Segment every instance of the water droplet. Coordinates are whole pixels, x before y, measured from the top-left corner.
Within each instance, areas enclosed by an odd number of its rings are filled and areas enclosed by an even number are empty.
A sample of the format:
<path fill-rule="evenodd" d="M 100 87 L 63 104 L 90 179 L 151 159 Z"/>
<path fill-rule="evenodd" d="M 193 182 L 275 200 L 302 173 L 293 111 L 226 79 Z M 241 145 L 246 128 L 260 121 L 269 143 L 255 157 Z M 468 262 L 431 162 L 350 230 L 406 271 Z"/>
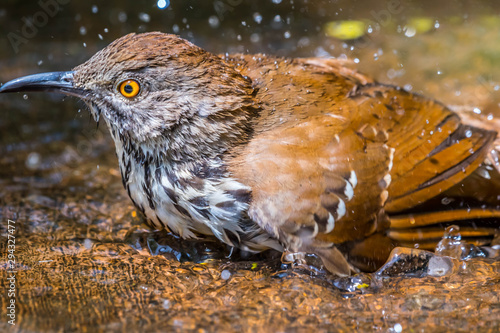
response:
<path fill-rule="evenodd" d="M 104 28 L 104 32 L 107 33 L 109 32 L 109 29 L 108 28 Z"/>
<path fill-rule="evenodd" d="M 83 26 L 81 26 L 79 30 L 80 34 L 82 35 L 86 35 L 87 31 L 87 29 Z"/>
<path fill-rule="evenodd" d="M 162 307 L 167 310 L 171 307 L 171 301 L 167 299 L 168 300 L 164 300 L 164 303 L 163 301 Z"/>
<path fill-rule="evenodd" d="M 260 35 L 258 33 L 254 33 L 250 36 L 250 40 L 252 43 L 256 43 L 260 41 Z"/>
<path fill-rule="evenodd" d="M 146 23 L 150 22 L 150 15 L 146 13 L 142 12 L 138 14 L 138 16 L 140 20 Z"/>
<path fill-rule="evenodd" d="M 472 131 L 471 130 L 467 130 L 465 133 L 465 135 L 468 139 L 469 138 L 472 136 Z"/>
<path fill-rule="evenodd" d="M 170 1 L 168 0 L 158 0 L 157 2 L 157 6 L 159 9 L 163 9 L 167 8 L 170 4 Z"/>
<path fill-rule="evenodd" d="M 257 12 L 253 14 L 253 18 L 256 23 L 259 24 L 261 23 L 263 18 L 261 14 Z"/>
<path fill-rule="evenodd" d="M 84 240 L 84 244 L 83 244 L 85 248 L 89 250 L 90 249 L 92 248 L 93 242 L 91 239 L 87 238 Z"/>
<path fill-rule="evenodd" d="M 479 168 L 477 171 L 480 176 L 486 179 L 491 179 L 491 176 L 487 169 Z"/>
<path fill-rule="evenodd" d="M 118 15 L 118 18 L 119 22 L 123 23 L 127 21 L 127 17 L 128 18 L 126 13 L 122 11 L 122 13 L 121 11 Z"/>
<path fill-rule="evenodd" d="M 24 94 L 23 97 L 23 99 L 27 100 L 28 99 L 28 95 L 26 94 Z"/>
<path fill-rule="evenodd" d="M 43 64 L 43 60 L 39 60 L 37 63 L 38 66 L 41 66 Z"/>
<path fill-rule="evenodd" d="M 210 26 L 210 27 L 215 28 L 219 27 L 220 23 L 220 22 L 217 16 L 213 15 L 209 17 L 208 22 Z"/>
<path fill-rule="evenodd" d="M 100 34 L 98 34 L 98 38 L 101 40 L 103 40 L 103 36 Z"/>
<path fill-rule="evenodd" d="M 447 227 L 444 234 L 444 238 L 447 238 L 459 241 L 461 240 L 460 229 L 457 225 L 453 225 L 448 227 Z"/>
<path fill-rule="evenodd" d="M 241 23 L 243 26 L 247 26 L 247 25 L 246 21 L 242 21 Z"/>
<path fill-rule="evenodd" d="M 310 43 L 310 41 L 308 37 L 303 37 L 299 39 L 298 44 L 297 42 L 298 47 L 307 47 Z"/>
<path fill-rule="evenodd" d="M 477 107 L 473 109 L 473 112 L 476 114 L 481 114 L 482 111 L 478 108 Z"/>
<path fill-rule="evenodd" d="M 444 205 L 447 205 L 453 202 L 454 200 L 455 202 L 455 199 L 447 197 L 445 197 L 441 199 L 441 203 Z"/>
<path fill-rule="evenodd" d="M 456 258 L 460 258 L 463 254 L 461 236 L 458 225 L 453 225 L 448 227 L 447 227 L 441 240 L 437 245 L 435 250 L 436 254 L 443 256 L 448 256 Z"/>
<path fill-rule="evenodd" d="M 289 39 L 291 37 L 291 33 L 288 31 L 287 30 L 284 34 L 284 38 Z"/>
<path fill-rule="evenodd" d="M 242 40 L 242 36 L 241 35 L 237 35 L 237 40 L 240 41 Z"/>
<path fill-rule="evenodd" d="M 228 270 L 223 270 L 221 273 L 221 279 L 226 280 L 228 280 L 231 276 L 231 272 Z"/>
<path fill-rule="evenodd" d="M 416 33 L 416 29 L 413 27 L 408 27 L 408 26 L 404 28 L 405 33 L 404 33 L 406 37 L 410 37 L 408 38 L 414 37 Z"/>
<path fill-rule="evenodd" d="M 25 162 L 26 166 L 30 169 L 35 169 L 39 166 L 41 162 L 41 158 L 40 154 L 36 152 L 33 152 L 29 154 Z"/>
<path fill-rule="evenodd" d="M 330 53 L 323 48 L 323 47 L 320 46 L 316 48 L 314 52 L 315 57 L 322 58 L 329 58 L 331 57 Z"/>
<path fill-rule="evenodd" d="M 176 24 L 175 23 L 172 27 L 172 31 L 176 34 L 179 33 L 180 29 L 178 25 Z"/>
<path fill-rule="evenodd" d="M 394 69 L 389 69 L 386 74 L 389 79 L 394 79 L 394 78 L 403 76 L 405 74 L 405 70 L 403 69 L 398 70 Z"/>
<path fill-rule="evenodd" d="M 94 14 L 98 12 L 98 7 L 95 5 L 93 5 L 91 11 L 92 9 L 92 13 L 94 13 Z"/>
<path fill-rule="evenodd" d="M 279 4 L 283 1 L 281 0 L 272 0 L 272 3 L 277 4 Z"/>
<path fill-rule="evenodd" d="M 273 22 L 281 22 L 281 16 L 280 15 L 276 15 L 273 20 L 275 21 Z"/>
<path fill-rule="evenodd" d="M 402 325 L 398 323 L 394 325 L 394 328 L 393 328 L 396 333 L 401 333 L 402 331 Z"/>

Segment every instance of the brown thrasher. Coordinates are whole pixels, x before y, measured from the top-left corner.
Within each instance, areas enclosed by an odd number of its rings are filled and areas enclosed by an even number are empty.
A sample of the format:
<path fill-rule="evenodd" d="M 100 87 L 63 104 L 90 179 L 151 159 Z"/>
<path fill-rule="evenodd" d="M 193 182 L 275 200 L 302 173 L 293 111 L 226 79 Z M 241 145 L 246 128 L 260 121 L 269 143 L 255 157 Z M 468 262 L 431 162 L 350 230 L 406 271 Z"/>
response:
<path fill-rule="evenodd" d="M 351 274 L 355 266 L 371 270 L 387 257 L 389 251 L 396 244 L 428 246 L 443 234 L 443 225 L 460 220 L 476 224 L 476 228 L 466 228 L 480 243 L 492 237 L 500 219 L 499 198 L 479 194 L 469 201 L 482 204 L 450 211 L 439 201 L 445 194 L 463 203 L 469 195 L 461 189 L 478 187 L 495 196 L 500 195 L 499 171 L 485 161 L 493 150 L 496 132 L 463 124 L 458 115 L 436 102 L 395 87 L 376 83 L 333 59 L 291 59 L 262 55 L 214 55 L 174 35 L 155 32 L 127 35 L 117 40 L 72 71 L 31 75 L 8 82 L 1 87 L 0 92 L 27 91 L 55 91 L 83 98 L 96 120 L 103 117 L 114 140 L 124 185 L 136 207 L 143 212 L 151 226 L 160 229 L 167 228 L 185 238 L 212 234 L 225 243 L 252 251 L 274 248 L 286 252 L 293 261 L 294 253 L 314 253 L 320 256 L 328 270 L 339 275 Z"/>

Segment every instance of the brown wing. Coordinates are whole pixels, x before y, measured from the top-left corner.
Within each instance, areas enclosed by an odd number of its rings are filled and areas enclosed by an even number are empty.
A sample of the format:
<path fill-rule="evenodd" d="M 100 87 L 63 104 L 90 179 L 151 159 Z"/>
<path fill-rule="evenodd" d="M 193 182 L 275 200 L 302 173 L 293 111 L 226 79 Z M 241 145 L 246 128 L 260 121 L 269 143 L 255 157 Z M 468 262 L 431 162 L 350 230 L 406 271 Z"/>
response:
<path fill-rule="evenodd" d="M 374 232 L 378 216 L 387 196 L 386 190 L 388 183 L 384 178 L 388 175 L 392 151 L 384 143 L 367 141 L 349 129 L 339 127 L 346 122 L 334 117 L 322 115 L 288 126 L 280 127 L 260 135 L 249 144 L 243 154 L 232 162 L 233 172 L 239 180 L 252 187 L 252 199 L 248 215 L 264 229 L 279 239 L 292 251 L 314 252 L 320 254 L 330 270 L 340 274 L 349 274 L 350 268 L 342 255 L 331 244 L 362 238 Z"/>
<path fill-rule="evenodd" d="M 438 103 L 392 87 L 377 85 L 366 85 L 359 88 L 351 100 L 358 102 L 357 114 L 366 114 L 360 117 L 361 123 L 353 117 L 352 126 L 362 128 L 364 133 L 384 133 L 387 138 L 386 144 L 394 150 L 393 166 L 391 172 L 391 183 L 388 189 L 390 195 L 384 209 L 389 214 L 391 230 L 386 234 L 392 239 L 394 244 L 410 246 L 417 244 L 420 248 L 433 249 L 444 233 L 444 226 L 452 224 L 461 224 L 461 232 L 468 240 L 478 244 L 484 244 L 492 239 L 499 225 L 500 211 L 498 207 L 500 190 L 497 171 L 493 169 L 488 172 L 478 168 L 491 151 L 496 135 L 495 131 L 474 127 L 469 124 L 465 125 L 457 115 Z M 349 257 L 351 262 L 356 261 L 366 268 L 375 269 L 373 262 L 383 262 L 383 255 L 379 255 L 373 249 L 358 243 L 350 245 Z M 454 198 L 456 205 L 443 206 L 440 201 Z M 374 120 L 370 121 L 367 115 L 371 113 Z M 385 243 L 378 241 L 378 246 Z M 388 239 L 385 244 L 392 243 Z"/>
<path fill-rule="evenodd" d="M 342 274 L 348 273 L 349 267 L 337 250 L 327 246 L 365 238 L 381 227 L 376 222 L 383 222 L 384 208 L 391 213 L 404 211 L 434 197 L 471 174 L 484 159 L 497 133 L 463 125 L 457 115 L 440 104 L 396 88 L 365 82 L 351 73 L 347 75 L 328 63 L 323 66 L 308 61 L 287 65 L 285 75 L 273 71 L 272 76 L 260 76 L 256 79 L 257 97 L 263 110 L 255 126 L 255 136 L 231 166 L 236 177 L 253 188 L 249 214 L 260 226 L 285 243 L 290 249 L 317 252 L 330 269 Z M 283 83 L 289 92 L 283 96 Z"/>
<path fill-rule="evenodd" d="M 386 133 L 388 146 L 395 149 L 393 165 L 391 172 L 392 181 L 389 188 L 389 199 L 385 207 L 386 211 L 392 213 L 406 210 L 428 200 L 458 183 L 472 173 L 485 159 L 497 132 L 485 130 L 462 124 L 460 118 L 441 104 L 395 88 L 377 85 L 361 87 L 353 99 L 358 102 L 359 113 L 370 113 L 375 120 L 366 122 L 369 116 L 361 116 L 359 125 L 353 118 L 353 127 L 370 126 L 377 132 Z"/>
<path fill-rule="evenodd" d="M 368 143 L 349 129 L 339 129 L 339 119 L 327 116 L 318 116 L 291 126 L 284 126 L 260 135 L 249 144 L 242 155 L 233 161 L 233 172 L 236 177 L 252 187 L 252 201 L 249 212 L 250 216 L 264 228 L 280 239 L 287 235 L 295 235 L 308 244 L 315 238 L 330 243 L 339 243 L 349 240 L 358 239 L 372 232 L 374 227 L 372 222 L 380 210 L 387 195 L 383 193 L 387 186 L 384 179 L 388 173 L 391 160 L 391 149 L 382 143 Z M 329 237 L 318 237 L 322 234 L 329 234 Z"/>

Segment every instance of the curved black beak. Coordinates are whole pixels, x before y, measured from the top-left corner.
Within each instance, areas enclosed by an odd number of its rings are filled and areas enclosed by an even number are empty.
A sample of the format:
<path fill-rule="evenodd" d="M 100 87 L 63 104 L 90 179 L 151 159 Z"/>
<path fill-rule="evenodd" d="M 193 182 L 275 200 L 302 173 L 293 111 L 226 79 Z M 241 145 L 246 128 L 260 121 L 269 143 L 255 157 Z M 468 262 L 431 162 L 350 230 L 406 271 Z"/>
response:
<path fill-rule="evenodd" d="M 73 86 L 73 71 L 67 71 L 65 72 L 52 72 L 36 74 L 22 77 L 12 80 L 4 84 L 0 88 L 0 93 L 13 92 L 21 92 L 44 91 L 57 92 L 78 97 L 83 98 L 87 95 L 84 90 Z"/>

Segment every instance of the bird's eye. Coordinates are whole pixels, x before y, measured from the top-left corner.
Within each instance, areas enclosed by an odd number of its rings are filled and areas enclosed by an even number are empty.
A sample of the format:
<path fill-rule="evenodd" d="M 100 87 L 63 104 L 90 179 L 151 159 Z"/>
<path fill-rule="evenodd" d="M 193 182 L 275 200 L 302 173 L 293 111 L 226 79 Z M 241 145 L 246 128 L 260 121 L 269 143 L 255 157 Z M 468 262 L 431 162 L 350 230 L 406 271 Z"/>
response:
<path fill-rule="evenodd" d="M 122 82 L 118 85 L 118 89 L 121 94 L 125 97 L 130 98 L 132 98 L 138 95 L 140 91 L 140 85 L 138 81 L 131 79 Z"/>

